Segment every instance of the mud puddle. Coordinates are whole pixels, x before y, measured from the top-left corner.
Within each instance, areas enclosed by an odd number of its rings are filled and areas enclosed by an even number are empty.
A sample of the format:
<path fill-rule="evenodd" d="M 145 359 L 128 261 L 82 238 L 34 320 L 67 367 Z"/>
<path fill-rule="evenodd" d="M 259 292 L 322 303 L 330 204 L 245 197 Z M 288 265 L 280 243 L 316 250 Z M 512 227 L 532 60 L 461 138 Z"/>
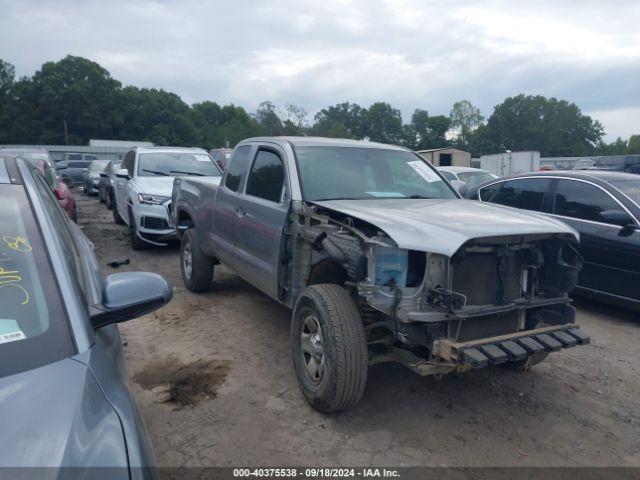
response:
<path fill-rule="evenodd" d="M 222 360 L 199 360 L 186 365 L 171 359 L 166 359 L 152 364 L 134 376 L 133 380 L 146 390 L 152 390 L 158 387 L 164 387 L 165 398 L 161 401 L 178 409 L 195 406 L 203 400 L 215 398 L 219 387 L 223 384 L 230 370 L 230 362 Z"/>

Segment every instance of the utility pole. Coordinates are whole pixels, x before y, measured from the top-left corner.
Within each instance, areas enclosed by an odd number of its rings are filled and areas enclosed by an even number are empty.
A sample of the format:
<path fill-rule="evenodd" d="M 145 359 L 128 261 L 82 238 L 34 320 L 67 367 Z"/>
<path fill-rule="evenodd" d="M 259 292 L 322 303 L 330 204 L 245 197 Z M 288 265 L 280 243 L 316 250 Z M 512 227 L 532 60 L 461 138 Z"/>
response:
<path fill-rule="evenodd" d="M 67 124 L 66 119 L 63 119 L 64 130 L 65 142 L 66 145 L 69 145 L 69 141 L 68 128 Z"/>

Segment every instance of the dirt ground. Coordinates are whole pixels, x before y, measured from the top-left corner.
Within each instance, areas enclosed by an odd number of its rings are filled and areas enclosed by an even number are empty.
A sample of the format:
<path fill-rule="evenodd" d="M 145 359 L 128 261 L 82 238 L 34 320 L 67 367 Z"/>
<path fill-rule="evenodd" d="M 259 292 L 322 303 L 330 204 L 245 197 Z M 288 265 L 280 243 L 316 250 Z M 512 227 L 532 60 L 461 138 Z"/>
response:
<path fill-rule="evenodd" d="M 593 344 L 556 353 L 529 372 L 517 373 L 498 368 L 449 376 L 440 380 L 420 377 L 398 365 L 384 364 L 371 367 L 364 398 L 354 410 L 327 416 L 310 409 L 299 391 L 290 358 L 289 333 L 289 312 L 223 267 L 216 267 L 213 291 L 196 295 L 185 290 L 179 272 L 178 247 L 133 252 L 125 226 L 115 226 L 110 212 L 95 199 L 78 194 L 79 224 L 94 243 L 104 275 L 120 270 L 143 270 L 161 273 L 174 285 L 173 302 L 155 313 L 120 325 L 133 388 L 161 465 L 173 466 L 640 466 L 640 320 L 637 314 L 593 302 L 577 301 L 579 324 L 591 335 Z M 106 266 L 107 261 L 129 257 L 132 264 L 114 270 Z"/>

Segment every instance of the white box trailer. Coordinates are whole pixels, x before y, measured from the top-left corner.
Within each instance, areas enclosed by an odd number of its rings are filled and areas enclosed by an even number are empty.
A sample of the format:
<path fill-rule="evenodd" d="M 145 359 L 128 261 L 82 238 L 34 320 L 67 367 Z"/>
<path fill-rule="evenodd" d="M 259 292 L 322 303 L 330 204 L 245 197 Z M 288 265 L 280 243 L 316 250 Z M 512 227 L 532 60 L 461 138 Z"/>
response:
<path fill-rule="evenodd" d="M 480 163 L 480 168 L 490 172 L 501 177 L 522 173 L 537 171 L 540 169 L 540 152 L 534 151 L 521 151 L 517 152 L 508 152 L 481 156 Z"/>

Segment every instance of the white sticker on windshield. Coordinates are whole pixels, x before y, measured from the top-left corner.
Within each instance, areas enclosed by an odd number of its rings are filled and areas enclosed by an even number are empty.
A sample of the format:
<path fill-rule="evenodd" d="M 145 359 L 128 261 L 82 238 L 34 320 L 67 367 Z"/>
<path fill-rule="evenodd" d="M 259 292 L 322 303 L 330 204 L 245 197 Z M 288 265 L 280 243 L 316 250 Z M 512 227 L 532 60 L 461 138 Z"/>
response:
<path fill-rule="evenodd" d="M 197 154 L 195 155 L 194 155 L 197 161 L 204 162 L 209 162 L 213 161 L 211 159 L 208 155 L 202 154 Z"/>
<path fill-rule="evenodd" d="M 0 344 L 7 343 L 15 341 L 22 340 L 26 339 L 26 337 L 22 331 L 18 330 L 19 331 L 12 332 L 10 333 L 0 334 Z"/>
<path fill-rule="evenodd" d="M 402 193 L 398 192 L 392 192 L 372 191 L 367 191 L 369 192 L 364 192 L 372 196 L 377 197 L 393 197 L 400 198 L 405 197 L 407 196 Z"/>
<path fill-rule="evenodd" d="M 413 161 L 406 164 L 414 169 L 418 174 L 428 182 L 432 182 L 441 181 L 441 179 L 435 171 L 434 171 L 427 165 L 422 161 Z"/>

